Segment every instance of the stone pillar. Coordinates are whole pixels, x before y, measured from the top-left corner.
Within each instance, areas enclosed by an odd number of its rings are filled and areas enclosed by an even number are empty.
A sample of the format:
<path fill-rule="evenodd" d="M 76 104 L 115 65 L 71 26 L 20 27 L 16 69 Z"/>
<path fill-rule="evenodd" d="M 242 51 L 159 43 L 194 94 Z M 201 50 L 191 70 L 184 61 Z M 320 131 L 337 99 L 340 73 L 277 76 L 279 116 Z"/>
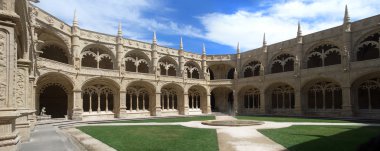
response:
<path fill-rule="evenodd" d="M 183 108 L 184 109 L 182 109 L 180 114 L 183 115 L 189 115 L 189 103 L 188 92 L 184 92 L 183 99 L 183 106 L 182 104 Z"/>
<path fill-rule="evenodd" d="M 342 90 L 342 116 L 346 116 L 349 117 L 353 115 L 352 105 L 351 96 L 351 87 L 344 87 L 343 85 Z"/>
<path fill-rule="evenodd" d="M 184 64 L 185 66 L 184 51 L 185 50 L 180 49 L 179 51 L 178 49 L 179 61 L 179 74 L 182 78 L 184 74 L 185 71 L 186 73 L 185 69 Z"/>
<path fill-rule="evenodd" d="M 15 28 L 17 27 L 15 23 L 20 21 L 19 16 L 15 12 L 15 0 L 7 0 L 2 2 L 2 6 L 0 9 L 1 12 L 0 17 L 2 21 L 0 23 L 0 132 L 1 136 L 0 143 L 0 150 L 5 150 L 10 151 L 17 150 L 20 139 L 19 133 L 16 129 L 15 120 L 21 115 L 16 109 L 16 99 L 14 95 L 14 86 L 16 86 L 15 80 L 17 69 L 17 51 L 15 32 Z"/>
<path fill-rule="evenodd" d="M 266 101 L 266 97 L 263 89 L 262 91 L 261 89 L 260 94 L 260 108 L 259 110 L 260 114 L 266 114 L 267 112 L 267 110 L 269 102 Z"/>
<path fill-rule="evenodd" d="M 161 116 L 161 99 L 160 101 L 161 97 L 161 93 L 160 92 L 156 92 L 155 97 L 155 106 L 153 108 L 152 115 L 155 116 Z"/>
<path fill-rule="evenodd" d="M 233 90 L 233 113 L 231 113 L 235 116 L 238 115 L 238 92 L 235 90 Z"/>
<path fill-rule="evenodd" d="M 295 100 L 294 113 L 297 115 L 302 115 L 303 111 L 302 113 L 302 104 L 301 99 L 302 101 L 301 96 L 302 96 L 301 94 L 301 90 L 298 86 L 295 88 L 294 89 L 295 93 L 294 91 Z"/>
<path fill-rule="evenodd" d="M 83 107 L 83 103 L 82 92 L 81 90 L 73 90 L 73 104 L 74 108 L 73 109 L 72 120 L 82 120 Z"/>
<path fill-rule="evenodd" d="M 206 98 L 206 112 L 203 113 L 210 114 L 212 113 L 211 106 L 211 94 L 209 93 L 207 93 Z"/>
<path fill-rule="evenodd" d="M 126 92 L 127 91 L 123 90 L 121 91 L 120 92 L 120 97 L 119 95 L 120 100 L 119 103 L 120 101 L 119 106 L 119 111 L 120 109 L 119 114 L 119 118 L 127 117 L 127 113 L 126 108 L 127 110 L 126 103 Z"/>

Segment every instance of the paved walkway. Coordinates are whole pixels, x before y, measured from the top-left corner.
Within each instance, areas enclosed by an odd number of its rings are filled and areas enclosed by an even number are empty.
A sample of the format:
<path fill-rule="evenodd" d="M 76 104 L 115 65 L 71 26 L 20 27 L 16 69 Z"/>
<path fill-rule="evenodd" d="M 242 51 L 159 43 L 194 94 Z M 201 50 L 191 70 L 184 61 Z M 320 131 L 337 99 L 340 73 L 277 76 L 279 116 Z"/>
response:
<path fill-rule="evenodd" d="M 78 151 L 83 150 L 82 148 L 77 145 L 71 140 L 69 138 L 71 137 L 66 136 L 62 133 L 61 133 L 59 129 L 51 125 L 38 125 L 31 134 L 31 138 L 29 142 L 22 143 L 20 147 L 20 151 Z"/>

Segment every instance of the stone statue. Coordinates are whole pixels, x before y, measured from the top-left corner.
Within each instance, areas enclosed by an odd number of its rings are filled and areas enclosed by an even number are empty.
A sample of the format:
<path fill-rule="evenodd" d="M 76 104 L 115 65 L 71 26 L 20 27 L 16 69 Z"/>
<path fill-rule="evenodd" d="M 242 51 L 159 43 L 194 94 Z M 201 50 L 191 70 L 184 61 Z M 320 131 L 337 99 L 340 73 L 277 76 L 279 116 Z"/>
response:
<path fill-rule="evenodd" d="M 46 111 L 46 108 L 44 107 L 42 107 L 40 114 L 40 116 L 45 116 L 46 114 L 45 115 Z"/>

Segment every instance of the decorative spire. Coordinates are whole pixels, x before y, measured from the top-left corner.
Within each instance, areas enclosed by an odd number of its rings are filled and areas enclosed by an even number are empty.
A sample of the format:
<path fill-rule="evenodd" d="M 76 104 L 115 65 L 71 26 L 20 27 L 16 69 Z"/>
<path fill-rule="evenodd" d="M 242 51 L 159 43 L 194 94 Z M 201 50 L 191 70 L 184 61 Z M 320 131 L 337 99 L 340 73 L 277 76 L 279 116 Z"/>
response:
<path fill-rule="evenodd" d="M 182 35 L 180 38 L 180 50 L 183 50 L 183 44 Z"/>
<path fill-rule="evenodd" d="M 156 33 L 154 30 L 153 37 L 153 44 L 157 44 L 157 40 Z"/>
<path fill-rule="evenodd" d="M 263 46 L 266 46 L 267 45 L 266 38 L 266 34 L 264 32 L 263 39 Z"/>
<path fill-rule="evenodd" d="M 344 23 L 349 23 L 350 21 L 350 17 L 348 12 L 348 8 L 346 4 L 345 8 L 344 21 Z"/>
<path fill-rule="evenodd" d="M 297 33 L 297 37 L 301 37 L 302 35 L 301 27 L 300 22 L 299 20 L 298 23 L 298 28 Z"/>
<path fill-rule="evenodd" d="M 240 52 L 240 43 L 238 41 L 237 46 L 237 54 L 241 53 Z"/>
<path fill-rule="evenodd" d="M 206 48 L 204 43 L 203 42 L 202 54 L 205 55 L 206 55 Z"/>
<path fill-rule="evenodd" d="M 118 36 L 121 37 L 122 37 L 122 24 L 123 23 L 119 22 L 118 29 Z"/>
<path fill-rule="evenodd" d="M 78 19 L 76 13 L 76 8 L 74 11 L 73 25 L 74 26 L 78 26 Z"/>

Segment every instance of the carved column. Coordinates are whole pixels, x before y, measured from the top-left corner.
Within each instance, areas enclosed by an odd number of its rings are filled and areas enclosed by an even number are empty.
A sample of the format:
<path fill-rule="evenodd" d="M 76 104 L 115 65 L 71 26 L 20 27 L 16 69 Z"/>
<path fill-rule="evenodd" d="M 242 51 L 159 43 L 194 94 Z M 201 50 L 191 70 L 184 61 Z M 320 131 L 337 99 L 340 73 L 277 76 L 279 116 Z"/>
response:
<path fill-rule="evenodd" d="M 153 103 L 155 104 L 153 108 L 152 115 L 155 116 L 161 116 L 161 104 L 160 100 L 161 100 L 160 98 L 161 94 L 160 92 L 156 92 L 155 97 L 155 101 Z"/>
<path fill-rule="evenodd" d="M 238 94 L 237 90 L 233 90 L 233 113 L 231 114 L 235 115 L 233 116 L 238 115 Z"/>
<path fill-rule="evenodd" d="M 126 109 L 127 109 L 126 104 L 126 93 L 128 93 L 124 90 L 121 90 L 120 93 L 120 99 L 119 103 L 120 101 L 119 105 L 120 103 L 119 107 L 120 111 L 119 112 L 119 117 L 125 117 L 127 116 Z"/>
<path fill-rule="evenodd" d="M 72 120 L 82 120 L 83 107 L 83 103 L 82 92 L 81 90 L 73 90 L 73 104 L 74 108 L 73 109 Z"/>
<path fill-rule="evenodd" d="M 264 90 L 261 90 L 260 93 L 260 108 L 259 110 L 260 114 L 265 114 L 267 113 L 268 105 L 269 104 L 268 101 L 265 100 L 266 98 Z"/>
<path fill-rule="evenodd" d="M 213 113 L 212 112 L 211 107 L 211 94 L 209 93 L 207 93 L 206 98 L 206 112 L 204 113 L 209 114 Z"/>
<path fill-rule="evenodd" d="M 183 109 L 182 109 L 180 114 L 183 115 L 188 115 L 189 113 L 189 103 L 188 92 L 184 92 L 183 99 Z"/>
<path fill-rule="evenodd" d="M 16 86 L 15 79 L 16 74 L 17 70 L 17 49 L 15 43 L 15 32 L 16 24 L 14 24 L 15 20 L 19 20 L 19 16 L 14 12 L 15 8 L 15 0 L 5 0 L 7 1 L 2 1 L 2 5 L 1 9 L 2 13 L 0 16 L 3 19 L 0 23 L 0 132 L 1 136 L 0 143 L 0 150 L 16 150 L 19 143 L 20 137 L 18 132 L 16 129 L 15 121 L 20 115 L 16 108 L 14 92 L 14 86 Z"/>
<path fill-rule="evenodd" d="M 294 109 L 294 113 L 297 115 L 302 115 L 303 111 L 302 111 L 301 92 L 302 94 L 301 90 L 300 85 L 299 83 L 294 89 L 295 104 Z"/>
<path fill-rule="evenodd" d="M 347 86 L 342 86 L 342 115 L 345 116 L 349 117 L 353 115 L 352 105 L 351 96 L 351 87 Z"/>

